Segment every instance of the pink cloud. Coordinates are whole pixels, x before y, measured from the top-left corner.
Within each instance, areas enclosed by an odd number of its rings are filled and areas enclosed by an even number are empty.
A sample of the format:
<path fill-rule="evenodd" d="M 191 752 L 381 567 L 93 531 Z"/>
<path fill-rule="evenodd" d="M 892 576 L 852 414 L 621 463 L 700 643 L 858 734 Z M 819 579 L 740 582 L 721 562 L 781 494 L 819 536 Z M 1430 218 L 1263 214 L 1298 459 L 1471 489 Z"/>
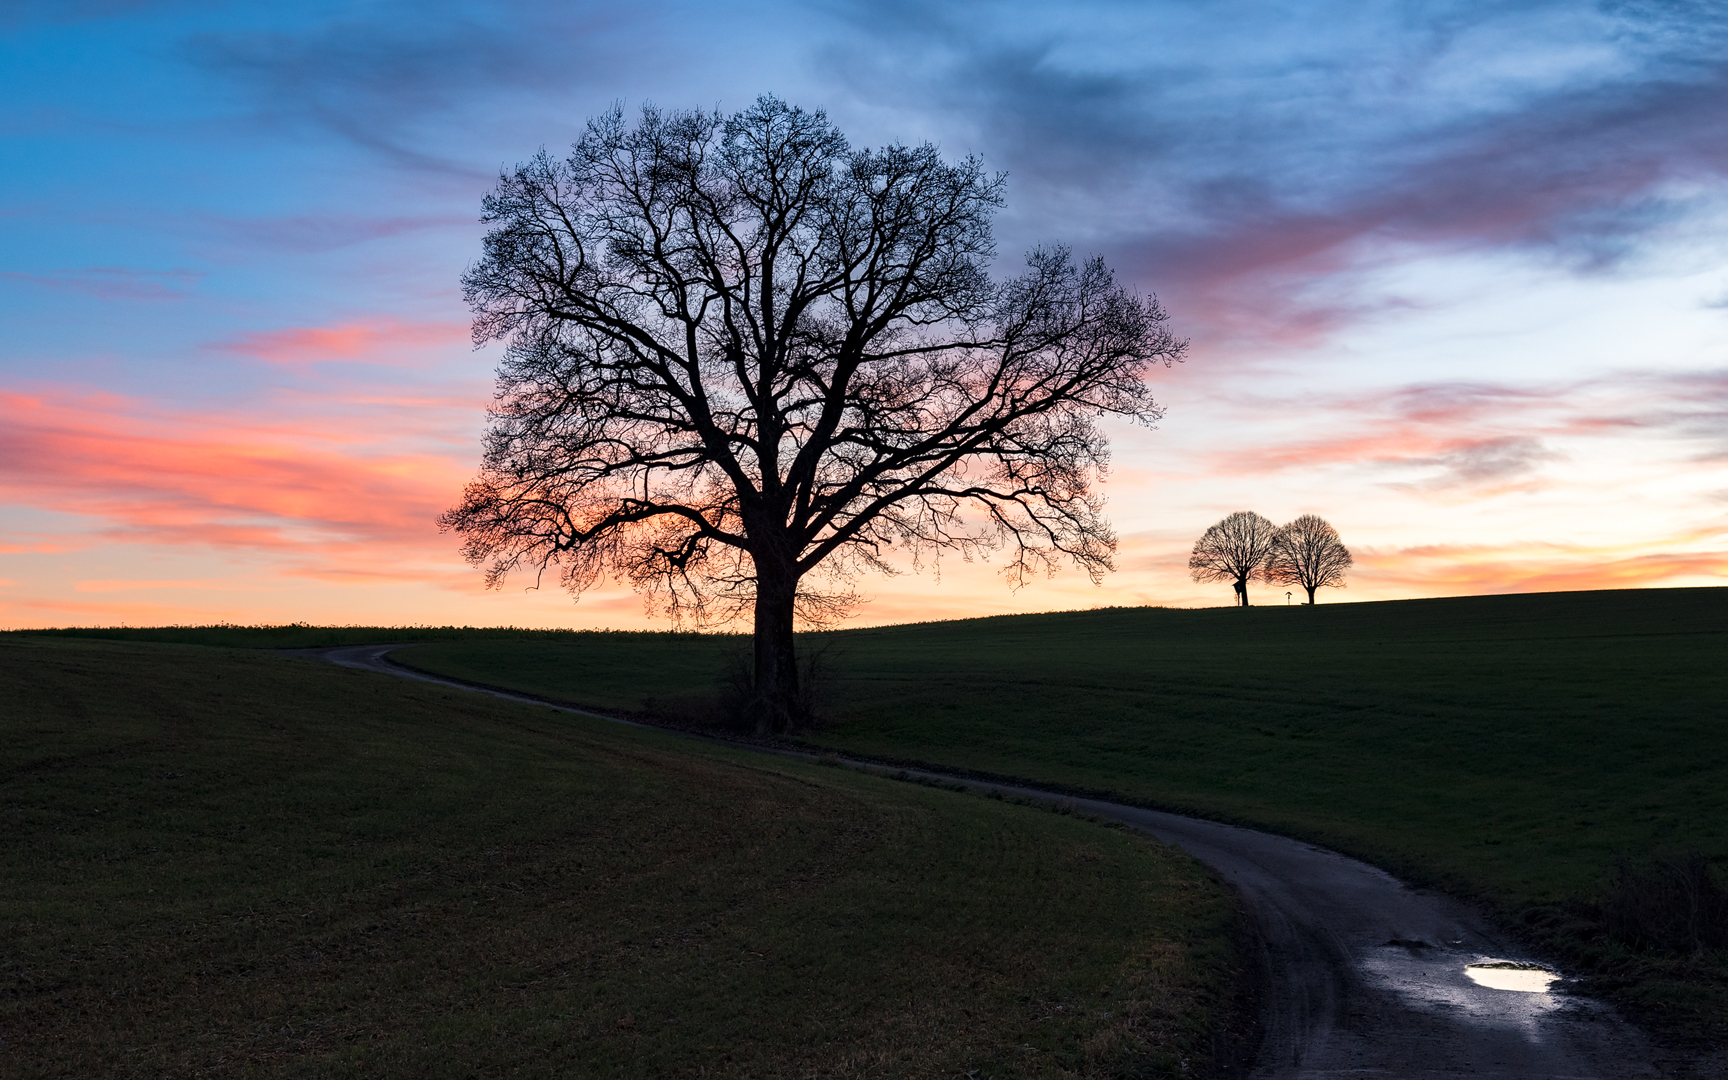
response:
<path fill-rule="evenodd" d="M 1302 424 L 1301 431 L 1326 430 L 1325 437 L 1266 437 L 1259 444 L 1232 445 L 1214 456 L 1207 470 L 1218 476 L 1239 477 L 1326 466 L 1353 465 L 1404 470 L 1428 470 L 1427 476 L 1398 485 L 1413 490 L 1472 490 L 1479 493 L 1527 488 L 1544 465 L 1570 456 L 1554 445 L 1555 440 L 1619 439 L 1634 435 L 1703 446 L 1688 453 L 1692 463 L 1711 464 L 1728 456 L 1728 372 L 1665 374 L 1621 372 L 1587 380 L 1520 386 L 1473 383 L 1410 385 L 1361 394 L 1316 396 L 1295 403 L 1303 415 L 1319 421 Z M 1234 401 L 1239 414 L 1262 406 L 1269 421 L 1290 410 L 1291 402 Z"/>
<path fill-rule="evenodd" d="M 499 611 L 527 601 L 514 581 L 507 596 L 480 600 L 479 578 L 456 555 L 457 542 L 432 524 L 472 474 L 481 401 L 432 386 L 418 394 L 380 385 L 326 395 L 302 389 L 258 400 L 253 414 L 165 409 L 147 400 L 56 385 L 0 395 L 0 496 L 18 504 L 93 517 L 101 524 L 72 538 L 79 544 L 139 545 L 196 553 L 222 551 L 248 567 L 231 583 L 177 571 L 89 562 L 68 573 L 61 599 L 33 594 L 0 606 L 15 623 L 82 619 L 180 621 L 209 618 L 255 619 L 262 610 L 297 612 L 311 590 L 333 598 L 356 584 L 424 598 L 417 612 L 477 603 L 460 611 Z M 1543 439 L 1643 430 L 1662 435 L 1696 431 L 1728 380 L 1708 377 L 1658 378 L 1634 375 L 1532 389 L 1437 384 L 1308 401 L 1309 416 L 1290 438 L 1195 458 L 1175 473 L 1122 468 L 1116 481 L 1127 486 L 1205 484 L 1231 477 L 1278 478 L 1284 470 L 1323 464 L 1426 469 L 1429 487 L 1455 483 L 1471 497 L 1525 481 L 1549 451 Z M 1727 570 L 1720 534 L 1704 531 L 1626 550 L 1537 544 L 1401 548 L 1361 551 L 1352 589 L 1340 599 L 1643 586 L 1709 580 Z M 1188 539 L 1151 532 L 1124 537 L 1117 573 L 1098 591 L 1073 574 L 1013 594 L 987 566 L 948 564 L 940 589 L 931 578 L 860 581 L 862 591 L 879 599 L 860 608 L 853 625 L 1112 603 L 1211 603 L 1185 576 Z M 302 328 L 249 339 L 257 350 L 284 355 L 366 355 L 394 340 L 437 340 L 436 329 L 393 336 L 388 322 L 365 321 L 324 328 Z M 573 608 L 550 581 L 541 592 L 577 620 L 640 623 L 642 600 L 620 590 L 590 596 Z M 19 533 L 0 537 L 11 552 L 66 550 L 75 545 L 57 536 Z M 1339 490 L 1345 504 L 1363 496 L 1359 486 Z M 1338 433 L 1322 439 L 1300 437 L 1318 428 Z M 110 602 L 79 608 L 82 597 Z"/>
<path fill-rule="evenodd" d="M 153 415 L 148 405 L 104 395 L 0 395 L 0 491 L 15 501 L 52 510 L 98 517 L 106 522 L 108 534 L 142 542 L 293 553 L 318 562 L 333 557 L 387 568 L 406 549 L 453 547 L 438 537 L 433 521 L 466 481 L 471 463 L 423 453 L 365 453 L 346 446 L 353 436 L 312 421 L 249 430 L 228 416 L 188 414 Z"/>
<path fill-rule="evenodd" d="M 220 350 L 249 356 L 275 364 L 291 365 L 334 361 L 384 363 L 413 363 L 417 358 L 403 353 L 468 343 L 469 328 L 465 323 L 413 323 L 387 319 L 378 319 L 318 327 L 300 327 L 255 333 L 214 347 Z"/>
<path fill-rule="evenodd" d="M 1310 346 L 1361 316 L 1404 300 L 1365 301 L 1355 292 L 1356 275 L 1419 250 L 1433 253 L 1519 249 L 1559 258 L 1585 273 L 1611 265 L 1678 213 L 1663 185 L 1717 184 L 1728 171 L 1728 152 L 1723 151 L 1720 67 L 1703 80 L 1659 80 L 1621 97 L 1592 88 L 1559 95 L 1537 107 L 1487 120 L 1477 114 L 1392 148 L 1378 162 L 1368 156 L 1341 167 L 1326 188 L 1308 190 L 1305 199 L 1280 201 L 1281 179 L 1271 172 L 1230 184 L 1194 178 L 1184 227 L 1153 232 L 1121 246 L 1113 261 L 1164 295 L 1186 325 L 1226 353 L 1262 345 Z"/>

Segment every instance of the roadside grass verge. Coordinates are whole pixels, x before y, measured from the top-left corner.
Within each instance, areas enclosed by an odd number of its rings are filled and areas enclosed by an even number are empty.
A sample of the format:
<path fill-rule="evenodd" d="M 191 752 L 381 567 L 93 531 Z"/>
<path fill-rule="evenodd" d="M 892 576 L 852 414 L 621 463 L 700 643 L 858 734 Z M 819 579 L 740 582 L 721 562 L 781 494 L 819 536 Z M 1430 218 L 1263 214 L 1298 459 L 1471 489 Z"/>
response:
<path fill-rule="evenodd" d="M 1227 893 L 1190 859 L 1133 835 L 1035 809 L 818 766 L 779 761 L 525 706 L 287 658 L 204 647 L 3 635 L 0 646 L 0 882 L 0 1073 L 17 1076 L 731 1075 L 738 1076 L 1175 1076 L 1204 1071 L 1214 1027 L 1230 1010 L 1235 912 Z"/>
<path fill-rule="evenodd" d="M 841 753 L 1026 781 L 1247 824 L 1329 845 L 1416 881 L 1480 900 L 1597 978 L 1597 986 L 1666 1031 L 1728 1043 L 1728 953 L 1705 934 L 1695 947 L 1664 946 L 1625 923 L 1630 910 L 1646 921 L 1683 921 L 1714 904 L 1703 882 L 1728 879 L 1728 588 L 1515 595 L 1312 607 L 1190 610 L 1116 609 L 898 626 L 812 636 L 829 648 L 828 723 L 806 741 Z M 418 668 L 601 708 L 654 712 L 656 694 L 675 702 L 668 715 L 691 714 L 705 680 L 711 688 L 735 643 L 727 639 L 618 634 L 549 641 L 474 640 L 427 644 L 396 655 Z M 1694 862 L 1707 877 L 1684 878 Z"/>

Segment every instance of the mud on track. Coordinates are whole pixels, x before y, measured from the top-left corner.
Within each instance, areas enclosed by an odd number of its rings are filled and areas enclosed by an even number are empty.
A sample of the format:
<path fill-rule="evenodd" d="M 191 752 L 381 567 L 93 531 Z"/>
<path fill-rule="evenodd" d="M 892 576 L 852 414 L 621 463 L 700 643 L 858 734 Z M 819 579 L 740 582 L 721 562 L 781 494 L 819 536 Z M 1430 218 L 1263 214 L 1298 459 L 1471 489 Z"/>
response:
<path fill-rule="evenodd" d="M 1487 961 L 1518 962 L 1532 960 L 1472 909 L 1441 894 L 1411 888 L 1370 865 L 1287 838 L 1160 811 L 930 773 L 918 775 L 961 782 L 1024 797 L 1070 801 L 1082 812 L 1113 819 L 1188 851 L 1236 889 L 1258 927 L 1263 978 L 1260 1046 L 1250 1075 L 1257 1080 L 1316 1080 L 1334 1077 L 1435 1079 L 1465 1077 L 1501 1080 L 1633 1080 L 1722 1076 L 1721 1067 L 1661 1051 L 1605 1005 L 1566 992 L 1564 980 L 1546 994 L 1497 990 L 1478 985 L 1465 974 L 1466 965 Z M 295 651 L 297 655 L 545 706 L 546 701 L 424 675 L 391 662 L 386 654 L 400 645 L 371 645 Z"/>

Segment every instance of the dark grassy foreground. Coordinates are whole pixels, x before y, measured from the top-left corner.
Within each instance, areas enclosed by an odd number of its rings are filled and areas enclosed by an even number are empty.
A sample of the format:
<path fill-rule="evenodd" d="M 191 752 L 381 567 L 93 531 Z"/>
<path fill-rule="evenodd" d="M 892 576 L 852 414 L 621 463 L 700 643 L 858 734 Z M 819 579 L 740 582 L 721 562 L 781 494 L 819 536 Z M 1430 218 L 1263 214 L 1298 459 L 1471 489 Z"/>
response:
<path fill-rule="evenodd" d="M 1728 588 L 1527 595 L 1293 608 L 1195 610 L 1121 609 L 844 631 L 810 642 L 828 648 L 827 724 L 810 741 L 847 753 L 1018 778 L 1256 825 L 1320 842 L 1487 904 L 1598 977 L 1598 985 L 1660 1026 L 1728 1043 L 1728 955 L 1711 933 L 1639 932 L 1664 920 L 1685 924 L 1686 890 L 1721 890 L 1728 857 Z M 451 641 L 399 653 L 407 663 L 460 677 L 619 710 L 655 710 L 695 717 L 738 646 L 728 639 L 596 634 L 566 642 Z M 1686 864 L 1687 852 L 1703 855 L 1703 875 L 1668 874 L 1653 859 Z"/>
<path fill-rule="evenodd" d="M 11 1076 L 475 1076 L 488 1075 L 981 1076 L 1180 1075 L 1204 1070 L 1213 1024 L 1230 1009 L 1232 908 L 1224 891 L 1188 859 L 1128 834 L 1042 810 L 755 755 L 302 661 L 204 647 L 0 636 L 0 928 L 0 1073 Z"/>

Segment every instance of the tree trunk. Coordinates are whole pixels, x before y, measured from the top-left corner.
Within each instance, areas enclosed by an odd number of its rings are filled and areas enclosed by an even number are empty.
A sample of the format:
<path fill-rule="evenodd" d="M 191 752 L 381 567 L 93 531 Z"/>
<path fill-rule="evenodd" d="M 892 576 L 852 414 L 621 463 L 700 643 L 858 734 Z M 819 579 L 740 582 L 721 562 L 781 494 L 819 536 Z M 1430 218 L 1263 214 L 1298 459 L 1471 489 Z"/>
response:
<path fill-rule="evenodd" d="M 1246 578 L 1238 580 L 1235 584 L 1235 588 L 1238 598 L 1238 606 L 1247 607 L 1249 604 L 1246 586 Z"/>
<path fill-rule="evenodd" d="M 756 560 L 756 596 L 754 614 L 754 679 L 748 718 L 758 735 L 776 734 L 797 726 L 805 720 L 800 692 L 794 640 L 794 603 L 797 579 L 791 566 L 770 556 L 757 555 Z"/>
<path fill-rule="evenodd" d="M 1317 586 L 1307 586 L 1306 588 L 1308 596 L 1308 604 L 1311 606 L 1315 604 L 1315 595 Z"/>

